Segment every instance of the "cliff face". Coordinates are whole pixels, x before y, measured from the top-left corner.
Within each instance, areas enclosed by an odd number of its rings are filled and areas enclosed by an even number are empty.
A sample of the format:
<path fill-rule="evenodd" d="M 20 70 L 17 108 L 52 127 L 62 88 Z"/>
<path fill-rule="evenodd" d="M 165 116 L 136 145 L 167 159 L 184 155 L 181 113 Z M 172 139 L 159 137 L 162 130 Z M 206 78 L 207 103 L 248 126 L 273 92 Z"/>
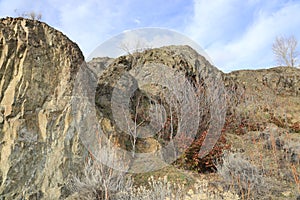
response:
<path fill-rule="evenodd" d="M 78 137 L 70 125 L 72 117 L 70 113 L 70 103 L 74 81 L 77 71 L 84 60 L 83 56 L 77 45 L 69 40 L 65 35 L 43 23 L 34 20 L 6 18 L 0 20 L 0 148 L 0 197 L 7 199 L 58 199 L 64 191 L 64 182 L 70 171 L 75 171 L 80 163 L 82 150 Z"/>

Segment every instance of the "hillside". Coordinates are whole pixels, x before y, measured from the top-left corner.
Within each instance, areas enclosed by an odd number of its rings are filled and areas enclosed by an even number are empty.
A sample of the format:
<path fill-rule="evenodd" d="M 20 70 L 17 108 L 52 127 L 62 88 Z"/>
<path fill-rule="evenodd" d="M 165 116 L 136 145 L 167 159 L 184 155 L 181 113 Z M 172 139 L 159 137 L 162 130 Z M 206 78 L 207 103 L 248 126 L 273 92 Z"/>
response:
<path fill-rule="evenodd" d="M 183 184 L 176 191 L 181 195 L 180 199 L 296 199 L 300 193 L 300 69 L 288 67 L 276 67 L 269 69 L 236 71 L 224 74 L 189 46 L 170 46 L 145 50 L 116 58 L 95 58 L 86 64 L 80 48 L 65 35 L 44 23 L 34 20 L 19 18 L 7 18 L 0 21 L 0 199 L 101 199 L 108 196 L 112 199 L 125 199 L 139 194 L 135 199 L 169 199 L 152 195 L 163 195 L 162 188 L 171 196 L 173 184 Z M 152 177 L 161 181 L 151 183 Z M 137 187 L 142 186 L 137 190 L 133 190 L 132 184 Z"/>

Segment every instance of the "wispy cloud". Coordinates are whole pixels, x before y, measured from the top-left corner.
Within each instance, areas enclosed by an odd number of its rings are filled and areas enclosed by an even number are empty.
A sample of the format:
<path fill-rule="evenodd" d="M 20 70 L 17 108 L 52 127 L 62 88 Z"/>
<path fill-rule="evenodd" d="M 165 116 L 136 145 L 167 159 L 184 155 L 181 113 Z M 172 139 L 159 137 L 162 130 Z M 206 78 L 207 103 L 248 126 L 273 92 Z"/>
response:
<path fill-rule="evenodd" d="M 210 3 L 203 0 L 195 1 L 194 11 L 195 15 L 193 20 L 186 30 L 186 32 L 203 46 L 216 65 L 224 71 L 230 71 L 234 69 L 249 68 L 260 68 L 273 66 L 275 65 L 271 47 L 275 37 L 278 35 L 289 35 L 294 34 L 300 40 L 300 15 L 299 11 L 300 7 L 300 2 L 296 1 L 270 1 L 250 0 L 246 1 L 230 0 L 217 0 Z"/>
<path fill-rule="evenodd" d="M 192 13 L 193 5 L 191 0 L 168 0 L 164 1 L 154 0 L 150 1 L 128 0 L 121 1 L 115 0 L 88 0 L 84 1 L 80 0 L 66 0 L 62 1 L 56 0 L 49 0 L 32 2 L 28 0 L 0 0 L 0 16 L 15 16 L 19 14 L 13 11 L 17 9 L 20 14 L 24 12 L 34 11 L 41 12 L 43 16 L 42 20 L 64 32 L 71 39 L 79 44 L 80 47 L 86 56 L 90 53 L 100 44 L 114 35 L 126 30 L 143 27 L 164 27 L 178 30 L 182 30 L 184 26 L 188 21 L 188 17 Z"/>
<path fill-rule="evenodd" d="M 234 69 L 249 68 L 260 68 L 275 65 L 271 49 L 272 43 L 277 35 L 294 35 L 300 42 L 300 2 L 296 0 L 272 0 L 268 1 L 258 0 L 216 0 L 212 1 L 202 0 L 167 0 L 163 1 L 157 0 L 148 1 L 132 0 L 126 0 L 122 1 L 114 0 L 66 0 L 62 1 L 56 0 L 47 0 L 34 2 L 29 0 L 0 0 L 0 17 L 15 16 L 32 11 L 41 12 L 43 16 L 42 20 L 60 30 L 78 44 L 86 57 L 100 44 L 115 35 L 127 30 L 145 27 L 160 27 L 172 29 L 184 34 L 190 37 L 206 50 L 216 66 L 223 70 L 230 71 Z"/>

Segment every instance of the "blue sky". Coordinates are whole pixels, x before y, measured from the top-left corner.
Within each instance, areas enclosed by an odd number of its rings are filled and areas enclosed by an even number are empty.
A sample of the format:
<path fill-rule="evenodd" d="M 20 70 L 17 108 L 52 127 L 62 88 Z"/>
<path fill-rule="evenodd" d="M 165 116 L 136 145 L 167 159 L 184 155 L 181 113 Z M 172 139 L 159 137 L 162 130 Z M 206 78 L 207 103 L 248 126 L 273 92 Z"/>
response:
<path fill-rule="evenodd" d="M 159 27 L 171 29 L 183 34 L 198 43 L 208 54 L 215 66 L 224 71 L 229 71 L 239 69 L 246 69 L 265 68 L 275 66 L 276 64 L 271 48 L 276 36 L 287 36 L 294 35 L 300 42 L 300 0 L 212 0 L 150 0 L 84 0 L 66 0 L 62 1 L 54 0 L 33 1 L 27 0 L 0 0 L 0 17 L 13 16 L 19 16 L 24 12 L 34 11 L 42 14 L 42 20 L 61 31 L 78 44 L 86 57 L 103 42 L 120 33 L 127 30 L 145 27 Z"/>

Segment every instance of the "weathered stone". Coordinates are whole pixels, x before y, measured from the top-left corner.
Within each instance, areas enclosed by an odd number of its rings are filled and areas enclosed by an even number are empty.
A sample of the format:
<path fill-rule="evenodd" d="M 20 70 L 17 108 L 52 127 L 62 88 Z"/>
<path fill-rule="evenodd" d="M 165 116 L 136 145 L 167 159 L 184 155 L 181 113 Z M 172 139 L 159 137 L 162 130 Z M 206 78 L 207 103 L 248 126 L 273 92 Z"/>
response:
<path fill-rule="evenodd" d="M 88 66 L 91 71 L 95 74 L 95 76 L 99 78 L 104 70 L 115 60 L 113 58 L 105 57 L 97 57 L 99 58 L 94 58 L 90 61 L 88 62 Z"/>
<path fill-rule="evenodd" d="M 138 115 L 138 120 L 137 132 L 140 134 L 136 142 L 136 152 L 147 153 L 161 151 L 157 156 L 168 155 L 162 157 L 171 159 L 170 152 L 165 151 L 159 146 L 168 144 L 168 140 L 161 141 L 166 138 L 160 138 L 157 127 L 153 126 L 148 126 L 151 122 L 151 112 L 149 112 L 156 104 L 152 102 L 160 102 L 165 106 L 158 112 L 166 112 L 165 117 L 170 116 L 168 104 L 168 98 L 171 92 L 174 95 L 180 95 L 175 90 L 182 86 L 174 79 L 179 74 L 192 85 L 192 92 L 195 96 L 195 91 L 199 91 L 199 95 L 203 95 L 201 99 L 204 107 L 204 98 L 208 98 L 205 94 L 204 90 L 208 93 L 207 88 L 212 87 L 220 88 L 217 99 L 214 101 L 218 103 L 215 107 L 218 112 L 218 106 L 224 106 L 222 99 L 224 92 L 222 89 L 222 72 L 213 66 L 202 56 L 188 46 L 169 46 L 147 50 L 118 58 L 107 64 L 105 68 L 99 77 L 96 92 L 95 103 L 100 114 L 98 117 L 101 122 L 103 118 L 107 119 L 114 128 L 104 126 L 103 129 L 106 134 L 111 134 L 122 138 L 120 146 L 127 147 L 127 151 L 131 151 L 128 127 L 134 128 L 128 121 L 133 119 L 131 116 Z M 115 100 L 122 102 L 130 101 L 129 108 L 130 117 L 126 115 L 127 107 L 122 107 L 114 108 L 113 104 Z M 207 129 L 207 122 L 210 115 L 206 115 L 202 117 L 204 126 L 200 126 L 202 130 Z M 194 108 L 188 116 L 183 117 L 182 125 L 188 122 L 183 122 L 197 112 Z M 89 63 L 89 66 L 97 64 L 97 59 L 101 63 L 104 59 L 98 58 Z M 201 132 L 202 133 L 200 129 L 197 133 L 198 122 L 197 124 L 190 125 L 196 129 L 197 138 Z M 190 118 L 189 123 L 197 122 L 198 117 Z M 134 112 L 138 104 L 140 112 Z M 118 116 L 114 115 L 112 108 L 116 110 Z M 200 92 L 201 87 L 205 88 Z M 137 99 L 142 99 L 139 103 Z M 215 92 L 212 88 L 211 93 Z M 132 93 L 128 92 L 132 89 Z M 211 109 L 207 106 L 207 110 Z M 149 116 L 145 113 L 150 113 Z M 222 113 L 218 115 L 221 117 Z M 111 129 L 114 130 L 113 134 Z"/>
<path fill-rule="evenodd" d="M 234 71 L 225 75 L 227 79 L 232 79 L 238 84 L 243 84 L 247 88 L 254 90 L 254 89 L 261 90 L 262 94 L 271 91 L 277 95 L 286 96 L 300 96 L 300 69 L 293 67 L 276 67 L 268 69 L 250 70 L 242 70 Z"/>
<path fill-rule="evenodd" d="M 20 18 L 8 18 L 0 20 L 0 106 L 1 110 L 0 117 L 0 199 L 58 199 L 64 196 L 66 178 L 72 170 L 76 172 L 82 165 L 82 156 L 83 149 L 78 136 L 71 125 L 72 119 L 70 103 L 74 81 L 77 72 L 84 59 L 79 47 L 60 32 L 39 21 Z"/>

